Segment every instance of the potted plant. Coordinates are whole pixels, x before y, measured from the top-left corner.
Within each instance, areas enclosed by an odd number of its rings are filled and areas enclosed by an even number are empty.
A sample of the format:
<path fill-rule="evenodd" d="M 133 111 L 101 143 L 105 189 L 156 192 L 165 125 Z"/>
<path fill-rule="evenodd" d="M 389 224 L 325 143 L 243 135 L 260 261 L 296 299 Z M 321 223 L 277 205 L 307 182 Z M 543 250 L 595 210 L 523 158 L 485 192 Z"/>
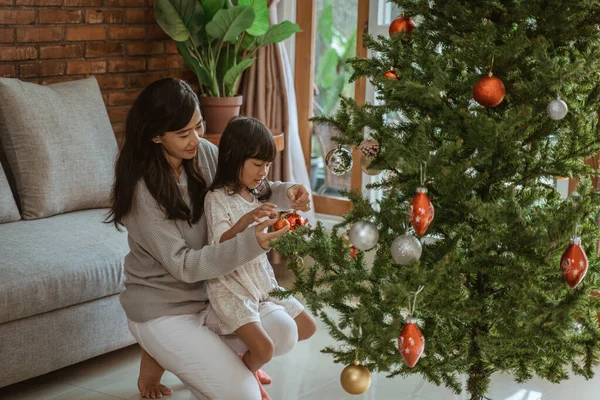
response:
<path fill-rule="evenodd" d="M 207 133 L 220 134 L 230 119 L 238 114 L 243 101 L 239 92 L 240 79 L 244 70 L 251 66 L 258 49 L 284 40 L 300 30 L 298 25 L 286 20 L 276 25 L 269 25 L 269 12 L 266 0 L 154 0 L 155 15 L 158 25 L 177 43 L 177 47 L 186 64 L 196 74 L 200 88 L 200 99 L 203 115 L 207 123 Z"/>

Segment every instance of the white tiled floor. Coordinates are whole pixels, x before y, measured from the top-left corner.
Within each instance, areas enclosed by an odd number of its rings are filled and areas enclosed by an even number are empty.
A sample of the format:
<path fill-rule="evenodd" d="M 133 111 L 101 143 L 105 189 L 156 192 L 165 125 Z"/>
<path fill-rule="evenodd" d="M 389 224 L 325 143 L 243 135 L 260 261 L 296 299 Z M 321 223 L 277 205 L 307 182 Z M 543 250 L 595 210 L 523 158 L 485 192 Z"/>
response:
<path fill-rule="evenodd" d="M 342 400 L 346 399 L 367 400 L 464 400 L 469 398 L 465 395 L 455 395 L 447 389 L 435 386 L 416 376 L 405 378 L 387 379 L 382 375 L 374 374 L 371 388 L 363 396 L 353 396 L 345 393 L 338 382 L 343 366 L 333 363 L 329 357 L 318 351 L 332 341 L 321 324 L 318 333 L 308 341 L 300 343 L 291 353 L 273 360 L 263 369 L 273 377 L 273 384 L 266 387 L 273 400 Z M 132 400 L 139 399 L 136 386 L 140 348 L 133 346 L 21 383 L 0 390 L 0 399 L 23 400 L 100 400 L 121 399 Z M 489 397 L 494 400 L 600 400 L 600 366 L 597 370 L 597 377 L 590 381 L 575 377 L 558 385 L 554 385 L 541 380 L 533 380 L 524 384 L 515 383 L 509 375 L 494 374 Z M 190 393 L 174 375 L 166 373 L 162 381 L 175 390 L 173 395 L 165 397 L 165 400 L 192 400 Z"/>

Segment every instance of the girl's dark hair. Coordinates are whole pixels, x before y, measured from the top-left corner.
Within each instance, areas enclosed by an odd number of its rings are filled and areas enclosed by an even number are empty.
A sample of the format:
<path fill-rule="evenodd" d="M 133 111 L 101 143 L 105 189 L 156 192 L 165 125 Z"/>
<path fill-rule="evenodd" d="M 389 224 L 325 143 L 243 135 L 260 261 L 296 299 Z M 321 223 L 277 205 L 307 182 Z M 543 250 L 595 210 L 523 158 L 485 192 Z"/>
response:
<path fill-rule="evenodd" d="M 153 142 L 152 139 L 167 132 L 180 130 L 188 124 L 199 105 L 197 96 L 187 82 L 174 78 L 165 78 L 152 83 L 138 96 L 127 117 L 124 143 L 119 153 L 115 169 L 115 179 L 111 195 L 111 208 L 104 222 L 114 223 L 118 230 L 123 225 L 123 218 L 131 211 L 134 192 L 139 180 L 143 179 L 150 193 L 165 212 L 168 219 L 184 220 L 191 224 L 197 222 L 202 215 L 207 185 L 201 174 L 196 158 L 182 161 L 188 180 L 188 190 L 192 205 L 192 210 L 187 206 L 179 190 L 172 168 L 163 154 L 162 145 Z"/>
<path fill-rule="evenodd" d="M 239 176 L 244 164 L 247 159 L 253 158 L 272 163 L 276 154 L 276 145 L 271 132 L 261 121 L 251 117 L 240 116 L 231 120 L 223 132 L 219 144 L 218 168 L 210 190 L 226 187 L 236 194 L 241 188 Z M 259 201 L 264 202 L 271 198 L 272 193 L 268 180 L 264 180 L 261 184 L 251 192 Z"/>

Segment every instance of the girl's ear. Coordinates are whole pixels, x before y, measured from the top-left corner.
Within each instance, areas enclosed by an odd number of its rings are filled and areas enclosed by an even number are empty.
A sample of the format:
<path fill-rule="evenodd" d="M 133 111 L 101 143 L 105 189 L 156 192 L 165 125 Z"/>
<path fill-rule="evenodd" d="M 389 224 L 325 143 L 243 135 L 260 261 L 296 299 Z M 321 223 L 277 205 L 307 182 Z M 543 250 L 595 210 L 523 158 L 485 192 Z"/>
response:
<path fill-rule="evenodd" d="M 157 136 L 152 139 L 154 143 L 158 143 L 156 144 L 160 143 L 160 138 Z"/>

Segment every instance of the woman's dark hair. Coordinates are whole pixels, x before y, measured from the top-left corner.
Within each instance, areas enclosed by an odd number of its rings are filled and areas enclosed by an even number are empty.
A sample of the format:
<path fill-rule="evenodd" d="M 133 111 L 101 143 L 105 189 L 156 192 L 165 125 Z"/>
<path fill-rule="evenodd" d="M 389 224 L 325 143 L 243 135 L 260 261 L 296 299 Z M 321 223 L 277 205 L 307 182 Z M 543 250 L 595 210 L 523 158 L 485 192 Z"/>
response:
<path fill-rule="evenodd" d="M 197 222 L 202 215 L 207 185 L 201 174 L 196 158 L 181 161 L 187 175 L 189 196 L 192 204 L 192 210 L 187 206 L 179 190 L 172 168 L 163 153 L 162 145 L 153 142 L 152 139 L 167 132 L 180 130 L 188 124 L 199 107 L 198 98 L 190 86 L 184 81 L 174 78 L 165 78 L 152 83 L 138 96 L 127 117 L 124 143 L 119 153 L 115 170 L 115 179 L 111 195 L 111 208 L 105 222 L 114 223 L 118 230 L 123 224 L 123 218 L 131 211 L 134 192 L 139 180 L 143 179 L 150 193 L 165 212 L 168 219 L 184 220 L 191 224 Z"/>
<path fill-rule="evenodd" d="M 276 154 L 276 145 L 271 132 L 262 122 L 254 118 L 242 116 L 232 119 L 225 128 L 220 139 L 219 146 L 218 166 L 216 174 L 210 189 L 212 190 L 225 187 L 236 193 L 242 188 L 239 179 L 240 173 L 246 160 L 252 158 L 272 163 Z M 261 184 L 251 192 L 259 201 L 264 202 L 271 198 L 272 193 L 268 180 L 264 180 Z"/>

